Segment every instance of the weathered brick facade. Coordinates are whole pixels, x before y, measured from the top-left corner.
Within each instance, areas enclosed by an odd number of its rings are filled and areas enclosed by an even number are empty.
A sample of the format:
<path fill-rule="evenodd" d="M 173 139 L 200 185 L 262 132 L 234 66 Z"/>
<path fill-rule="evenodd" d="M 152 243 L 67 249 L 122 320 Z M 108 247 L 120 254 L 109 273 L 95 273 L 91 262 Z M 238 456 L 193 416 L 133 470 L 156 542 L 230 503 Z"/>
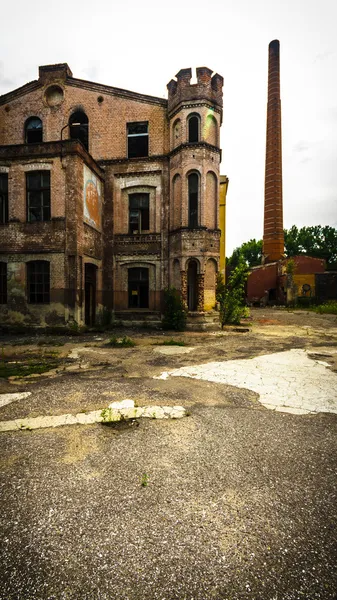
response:
<path fill-rule="evenodd" d="M 170 284 L 178 288 L 190 310 L 208 310 L 215 305 L 215 278 L 219 266 L 220 244 L 224 243 L 219 226 L 219 170 L 221 158 L 219 143 L 222 118 L 222 77 L 206 68 L 197 68 L 197 83 L 191 86 L 191 69 L 183 69 L 168 85 L 168 100 L 76 79 L 66 64 L 39 67 L 39 79 L 0 97 L 0 176 L 5 190 L 0 197 L 0 261 L 1 271 L 0 318 L 2 323 L 59 324 L 73 321 L 90 324 L 102 317 L 104 311 L 142 313 L 161 312 L 163 290 Z"/>

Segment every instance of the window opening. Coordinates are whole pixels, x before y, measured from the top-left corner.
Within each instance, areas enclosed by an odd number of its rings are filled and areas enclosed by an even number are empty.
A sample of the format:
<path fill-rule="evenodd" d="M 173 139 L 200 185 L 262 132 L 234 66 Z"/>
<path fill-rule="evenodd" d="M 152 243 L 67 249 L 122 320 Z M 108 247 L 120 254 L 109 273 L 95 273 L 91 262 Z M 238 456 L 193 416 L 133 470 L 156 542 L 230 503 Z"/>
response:
<path fill-rule="evenodd" d="M 88 152 L 89 148 L 89 121 L 87 115 L 82 111 L 76 111 L 71 115 L 69 120 L 70 130 L 70 139 L 75 139 L 80 141 Z"/>
<path fill-rule="evenodd" d="M 50 171 L 34 171 L 26 174 L 26 183 L 27 205 L 27 222 L 46 221 L 50 220 L 51 215 L 50 196 Z"/>
<path fill-rule="evenodd" d="M 31 117 L 26 121 L 25 128 L 25 143 L 29 144 L 34 143 L 38 143 L 43 141 L 43 127 L 41 119 L 37 117 Z"/>
<path fill-rule="evenodd" d="M 50 264 L 46 261 L 32 261 L 27 263 L 27 276 L 28 298 L 28 302 L 41 304 L 50 302 Z"/>
<path fill-rule="evenodd" d="M 7 302 L 7 263 L 1 262 L 0 263 L 0 304 L 6 304 Z"/>
<path fill-rule="evenodd" d="M 149 193 L 136 193 L 129 195 L 129 233 L 134 234 L 141 233 L 150 229 L 149 224 Z"/>
<path fill-rule="evenodd" d="M 8 222 L 8 173 L 0 173 L 0 224 L 4 224 Z"/>
<path fill-rule="evenodd" d="M 149 268 L 130 268 L 128 271 L 128 286 L 129 304 L 129 308 L 149 308 Z"/>
<path fill-rule="evenodd" d="M 148 156 L 148 122 L 133 122 L 127 124 L 128 151 L 128 158 L 144 157 Z"/>
<path fill-rule="evenodd" d="M 194 115 L 194 116 L 189 117 L 188 122 L 188 141 L 191 143 L 200 141 L 199 140 L 199 117 Z"/>
<path fill-rule="evenodd" d="M 199 178 L 196 172 L 189 175 L 188 179 L 189 209 L 188 219 L 189 227 L 194 228 L 198 226 L 198 198 Z"/>

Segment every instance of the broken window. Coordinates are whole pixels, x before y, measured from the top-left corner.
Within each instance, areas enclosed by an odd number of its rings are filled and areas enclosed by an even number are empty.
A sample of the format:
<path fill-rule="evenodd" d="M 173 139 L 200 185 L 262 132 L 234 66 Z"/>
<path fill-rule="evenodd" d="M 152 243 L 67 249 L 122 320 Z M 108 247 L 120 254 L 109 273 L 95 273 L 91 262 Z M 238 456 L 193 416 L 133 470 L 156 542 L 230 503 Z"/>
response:
<path fill-rule="evenodd" d="M 129 268 L 128 271 L 128 284 L 129 304 L 129 308 L 149 308 L 149 268 Z"/>
<path fill-rule="evenodd" d="M 46 221 L 50 220 L 51 214 L 50 189 L 50 171 L 33 171 L 26 174 L 26 185 L 27 207 L 27 222 Z"/>
<path fill-rule="evenodd" d="M 43 127 L 41 119 L 37 117 L 30 117 L 25 124 L 25 143 L 29 144 L 43 142 Z"/>
<path fill-rule="evenodd" d="M 128 150 L 128 158 L 144 157 L 148 156 L 148 122 L 135 122 L 127 124 Z"/>
<path fill-rule="evenodd" d="M 78 140 L 82 143 L 86 150 L 89 151 L 89 121 L 87 116 L 84 111 L 76 111 L 71 115 L 69 120 L 70 130 L 70 138 Z"/>
<path fill-rule="evenodd" d="M 188 118 L 188 142 L 192 143 L 194 142 L 198 142 L 199 140 L 199 130 L 200 120 L 199 116 L 195 115 L 193 115 Z"/>
<path fill-rule="evenodd" d="M 141 233 L 150 229 L 149 222 L 149 193 L 135 193 L 129 195 L 129 233 L 134 234 Z"/>
<path fill-rule="evenodd" d="M 190 228 L 194 228 L 198 226 L 198 208 L 199 186 L 199 176 L 197 173 L 193 173 L 188 176 L 188 223 Z"/>
<path fill-rule="evenodd" d="M 8 222 L 8 173 L 0 173 L 0 224 L 4 224 Z"/>
<path fill-rule="evenodd" d="M 27 288 L 28 302 L 41 304 L 42 303 L 50 303 L 50 263 L 47 261 L 31 261 L 27 263 Z"/>
<path fill-rule="evenodd" d="M 0 262 L 0 304 L 6 304 L 7 302 L 7 263 L 3 262 Z"/>

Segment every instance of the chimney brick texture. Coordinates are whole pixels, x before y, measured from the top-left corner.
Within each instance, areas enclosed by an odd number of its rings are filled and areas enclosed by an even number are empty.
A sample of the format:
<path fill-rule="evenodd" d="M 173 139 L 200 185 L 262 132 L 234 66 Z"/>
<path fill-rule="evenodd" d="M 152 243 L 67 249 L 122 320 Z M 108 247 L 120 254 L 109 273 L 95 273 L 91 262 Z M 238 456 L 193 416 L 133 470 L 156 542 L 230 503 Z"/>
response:
<path fill-rule="evenodd" d="M 280 80 L 280 45 L 278 40 L 273 40 L 269 45 L 268 86 L 267 122 L 266 141 L 265 187 L 264 214 L 263 253 L 265 263 L 273 262 L 282 258 L 284 253 L 283 212 L 282 189 L 282 152 L 281 119 Z"/>

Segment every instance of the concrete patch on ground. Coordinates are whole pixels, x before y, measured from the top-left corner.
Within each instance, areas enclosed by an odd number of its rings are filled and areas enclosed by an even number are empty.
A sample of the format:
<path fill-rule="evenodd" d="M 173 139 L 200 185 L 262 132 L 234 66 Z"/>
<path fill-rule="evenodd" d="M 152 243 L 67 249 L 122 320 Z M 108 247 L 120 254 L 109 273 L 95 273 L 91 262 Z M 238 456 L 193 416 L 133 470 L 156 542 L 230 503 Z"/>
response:
<path fill-rule="evenodd" d="M 20 430 L 30 430 L 44 428 L 52 428 L 66 425 L 104 423 L 108 424 L 126 419 L 133 419 L 142 417 L 156 419 L 178 419 L 186 416 L 186 410 L 181 406 L 151 406 L 135 407 L 133 400 L 127 399 L 123 401 L 111 403 L 107 408 L 88 412 L 74 414 L 66 414 L 54 416 L 42 416 L 34 418 L 26 418 L 0 422 L 0 432 Z"/>
<path fill-rule="evenodd" d="M 154 352 L 159 353 L 165 355 L 176 355 L 187 354 L 196 349 L 194 347 L 174 346 L 168 346 L 164 345 L 158 347 L 154 349 Z"/>
<path fill-rule="evenodd" d="M 289 351 L 255 357 L 251 359 L 233 360 L 222 362 L 212 362 L 205 364 L 186 367 L 163 373 L 157 379 L 166 379 L 170 376 L 182 376 L 230 385 L 248 389 L 258 393 L 261 404 L 269 409 L 297 414 L 305 414 L 323 412 L 337 413 L 337 374 L 327 368 L 328 363 L 314 358 L 314 353 L 303 350 L 294 349 Z M 335 354 L 333 349 L 331 355 Z"/>
<path fill-rule="evenodd" d="M 11 403 L 14 401 L 25 399 L 31 395 L 31 392 L 23 392 L 19 393 L 16 393 L 0 394 L 0 407 L 2 407 Z"/>

